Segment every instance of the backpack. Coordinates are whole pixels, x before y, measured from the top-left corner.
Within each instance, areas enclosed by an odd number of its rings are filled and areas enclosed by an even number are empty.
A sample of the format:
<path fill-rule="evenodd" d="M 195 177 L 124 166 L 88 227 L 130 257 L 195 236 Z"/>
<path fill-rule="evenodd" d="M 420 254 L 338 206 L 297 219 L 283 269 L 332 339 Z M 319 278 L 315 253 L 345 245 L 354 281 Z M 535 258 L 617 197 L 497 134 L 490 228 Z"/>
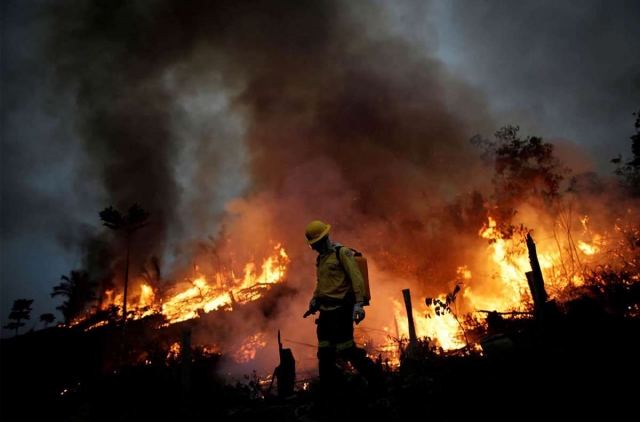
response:
<path fill-rule="evenodd" d="M 351 251 L 363 277 L 364 281 L 365 295 L 364 293 L 365 299 L 363 305 L 369 307 L 371 298 L 370 288 L 368 272 L 368 267 L 367 258 L 360 252 L 352 248 L 348 247 Z M 339 263 L 342 264 L 340 257 L 340 250 L 343 246 L 337 244 L 335 253 Z"/>

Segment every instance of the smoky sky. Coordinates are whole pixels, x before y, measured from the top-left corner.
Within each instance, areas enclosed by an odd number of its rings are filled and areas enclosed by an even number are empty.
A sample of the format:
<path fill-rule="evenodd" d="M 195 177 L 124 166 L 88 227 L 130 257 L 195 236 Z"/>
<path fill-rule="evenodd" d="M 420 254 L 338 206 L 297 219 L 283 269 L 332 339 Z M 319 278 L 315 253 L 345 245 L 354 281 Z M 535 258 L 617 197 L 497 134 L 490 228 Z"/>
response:
<path fill-rule="evenodd" d="M 490 1 L 479 2 L 467 1 L 452 2 L 447 11 L 446 29 L 441 40 L 447 47 L 458 71 L 467 75 L 472 84 L 479 84 L 492 100 L 492 108 L 502 115 L 501 122 L 511 121 L 547 139 L 564 138 L 588 146 L 590 157 L 595 160 L 598 170 L 605 171 L 610 169 L 608 161 L 612 154 L 629 154 L 628 138 L 633 132 L 631 113 L 637 112 L 640 86 L 640 58 L 634 53 L 640 46 L 638 35 L 637 18 L 640 8 L 637 2 L 621 0 L 608 2 L 594 0 L 561 2 L 545 1 L 522 2 L 515 6 L 507 1 Z"/>
<path fill-rule="evenodd" d="M 162 256 L 171 270 L 190 262 L 191 243 L 217 234 L 222 224 L 235 229 L 244 246 L 273 232 L 293 247 L 308 219 L 322 218 L 334 221 L 349 236 L 370 239 L 376 250 L 403 256 L 424 255 L 430 250 L 414 236 L 407 238 L 398 233 L 414 230 L 427 231 L 434 207 L 487 181 L 469 138 L 478 132 L 490 137 L 502 124 L 519 124 L 529 133 L 573 145 L 568 154 L 591 160 L 586 166 L 607 173 L 610 158 L 627 153 L 640 91 L 638 47 L 637 3 L 620 1 L 532 2 L 481 1 L 427 2 L 161 1 L 31 2 L 5 1 L 2 5 L 2 319 L 16 298 L 35 298 L 32 324 L 42 312 L 53 312 L 57 303 L 47 296 L 61 276 L 81 266 L 95 268 L 95 252 L 86 248 L 105 236 L 97 212 L 111 205 L 123 210 L 136 202 L 152 213 L 151 223 L 138 235 L 134 267 L 153 255 Z M 122 269 L 117 253 L 112 264 L 116 273 Z"/>

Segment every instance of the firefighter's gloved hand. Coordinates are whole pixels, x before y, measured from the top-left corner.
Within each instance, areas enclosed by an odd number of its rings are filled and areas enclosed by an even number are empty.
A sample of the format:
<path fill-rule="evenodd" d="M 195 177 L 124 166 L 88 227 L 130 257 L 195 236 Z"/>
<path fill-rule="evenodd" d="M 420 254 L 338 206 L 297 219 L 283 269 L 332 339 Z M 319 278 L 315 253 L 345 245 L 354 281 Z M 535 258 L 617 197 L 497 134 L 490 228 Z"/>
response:
<path fill-rule="evenodd" d="M 317 299 L 316 298 L 312 298 L 309 304 L 309 310 L 316 312 L 319 308 L 319 304 Z"/>
<path fill-rule="evenodd" d="M 365 317 L 365 312 L 363 306 L 363 302 L 357 302 L 354 304 L 353 313 L 353 321 L 357 324 L 359 324 Z"/>
<path fill-rule="evenodd" d="M 302 317 L 304 318 L 308 317 L 310 315 L 314 314 L 318 311 L 319 307 L 319 306 L 318 302 L 316 298 L 312 298 L 312 299 L 309 304 L 309 308 Z"/>

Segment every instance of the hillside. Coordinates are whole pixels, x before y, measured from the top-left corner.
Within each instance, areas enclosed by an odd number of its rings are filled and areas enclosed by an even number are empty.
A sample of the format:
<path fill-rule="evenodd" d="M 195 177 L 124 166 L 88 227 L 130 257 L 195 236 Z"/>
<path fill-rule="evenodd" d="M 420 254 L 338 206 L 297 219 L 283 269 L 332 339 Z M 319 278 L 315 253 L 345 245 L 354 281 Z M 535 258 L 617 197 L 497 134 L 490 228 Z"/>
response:
<path fill-rule="evenodd" d="M 313 407 L 315 374 L 297 373 L 293 396 L 281 397 L 278 393 L 278 380 L 264 380 L 246 373 L 246 382 L 233 384 L 215 374 L 216 368 L 226 359 L 224 355 L 206 353 L 195 348 L 184 355 L 170 355 L 162 345 L 177 341 L 188 331 L 188 324 L 175 324 L 160 330 L 148 330 L 154 319 L 136 321 L 127 326 L 132 348 L 146 347 L 148 361 L 124 363 L 120 372 L 115 371 L 122 330 L 115 325 L 87 331 L 78 329 L 50 328 L 2 340 L 2 420 L 10 420 L 9 415 L 46 412 L 48 421 L 163 421 L 177 418 L 182 421 L 244 421 L 343 420 L 347 418 L 371 418 L 398 421 L 416 417 L 449 421 L 480 417 L 496 420 L 533 420 L 550 417 L 581 417 L 603 412 L 612 420 L 634 409 L 640 368 L 637 343 L 640 336 L 640 320 L 610 315 L 587 300 L 577 301 L 569 311 L 550 314 L 543 320 L 531 318 L 502 318 L 499 331 L 468 349 L 444 352 L 422 340 L 412 349 L 405 349 L 399 366 L 382 364 L 386 381 L 385 390 L 375 397 L 369 396 L 364 381 L 346 369 L 342 402 L 318 415 L 318 407 Z"/>

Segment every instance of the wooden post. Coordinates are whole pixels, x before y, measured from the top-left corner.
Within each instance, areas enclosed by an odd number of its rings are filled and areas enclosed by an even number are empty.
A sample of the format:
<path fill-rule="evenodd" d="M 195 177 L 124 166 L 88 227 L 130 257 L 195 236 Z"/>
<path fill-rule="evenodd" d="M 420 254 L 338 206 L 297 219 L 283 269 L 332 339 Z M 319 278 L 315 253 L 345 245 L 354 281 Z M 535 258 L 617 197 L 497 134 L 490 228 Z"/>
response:
<path fill-rule="evenodd" d="M 541 312 L 548 298 L 544 285 L 544 281 L 540 265 L 537 257 L 536 246 L 529 232 L 526 239 L 532 271 L 531 274 L 527 274 L 527 278 L 530 286 L 536 312 Z"/>
<path fill-rule="evenodd" d="M 277 378 L 277 384 L 278 396 L 285 399 L 292 396 L 294 392 L 295 379 L 296 375 L 295 368 L 295 361 L 291 349 L 282 347 L 280 334 L 280 330 L 278 330 L 278 341 L 280 364 L 275 368 L 270 385 L 267 391 L 267 395 L 269 395 L 274 382 Z"/>
<path fill-rule="evenodd" d="M 408 354 L 411 356 L 414 352 L 417 345 L 417 338 L 413 319 L 411 298 L 409 289 L 402 290 L 407 314 L 408 321 L 409 339 L 409 347 Z"/>
<path fill-rule="evenodd" d="M 527 271 L 525 274 L 531 294 L 532 300 L 533 298 L 534 308 L 536 312 L 537 312 L 540 307 L 539 298 L 539 293 L 538 293 L 535 279 L 534 272 L 532 271 Z"/>

